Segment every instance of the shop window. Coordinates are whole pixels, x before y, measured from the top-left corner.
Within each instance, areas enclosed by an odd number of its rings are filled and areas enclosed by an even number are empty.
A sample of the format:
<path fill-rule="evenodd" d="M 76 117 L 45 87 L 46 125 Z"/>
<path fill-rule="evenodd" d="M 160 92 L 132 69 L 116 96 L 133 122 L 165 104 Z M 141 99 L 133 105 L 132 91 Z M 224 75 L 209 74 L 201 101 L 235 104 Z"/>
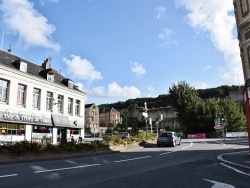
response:
<path fill-rule="evenodd" d="M 79 135 L 79 130 L 75 129 L 71 129 L 70 132 L 71 135 Z"/>
<path fill-rule="evenodd" d="M 18 124 L 6 123 L 2 123 L 0 127 L 0 135 L 24 135 L 25 133 L 25 126 L 23 125 Z"/>
<path fill-rule="evenodd" d="M 51 133 L 51 128 L 46 126 L 33 126 L 33 132 L 36 133 Z"/>

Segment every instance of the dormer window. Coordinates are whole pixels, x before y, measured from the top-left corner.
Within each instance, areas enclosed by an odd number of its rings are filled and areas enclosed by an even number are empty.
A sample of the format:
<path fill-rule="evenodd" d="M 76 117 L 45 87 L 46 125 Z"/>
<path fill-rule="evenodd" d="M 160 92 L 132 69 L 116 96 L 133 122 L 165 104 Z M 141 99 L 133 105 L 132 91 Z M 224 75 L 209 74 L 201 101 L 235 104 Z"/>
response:
<path fill-rule="evenodd" d="M 20 71 L 25 72 L 27 72 L 27 63 L 21 62 L 20 63 Z"/>
<path fill-rule="evenodd" d="M 68 87 L 69 89 L 73 89 L 73 82 L 69 80 L 68 83 Z"/>
<path fill-rule="evenodd" d="M 47 74 L 47 80 L 53 82 L 54 82 L 54 74 Z"/>

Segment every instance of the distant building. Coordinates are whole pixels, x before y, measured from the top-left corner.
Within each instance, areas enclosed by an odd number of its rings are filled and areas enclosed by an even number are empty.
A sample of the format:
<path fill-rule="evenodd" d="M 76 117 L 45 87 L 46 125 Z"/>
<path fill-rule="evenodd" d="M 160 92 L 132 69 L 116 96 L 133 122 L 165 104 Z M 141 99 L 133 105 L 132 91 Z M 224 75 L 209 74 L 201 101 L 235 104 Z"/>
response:
<path fill-rule="evenodd" d="M 250 9 L 249 4 L 250 6 L 250 0 L 234 0 L 233 2 L 235 15 L 237 28 L 238 32 L 238 38 L 239 42 L 240 54 L 242 62 L 243 70 L 245 81 L 250 75 Z"/>
<path fill-rule="evenodd" d="M 99 133 L 101 131 L 99 125 L 99 107 L 97 106 L 93 103 L 91 104 L 86 104 L 85 107 L 85 131 L 86 133 L 95 134 Z"/>
<path fill-rule="evenodd" d="M 50 67 L 49 59 L 45 60 L 42 66 L 37 65 L 13 54 L 11 50 L 10 48 L 8 52 L 0 50 L 0 142 L 14 142 L 24 140 L 36 142 L 42 142 L 46 140 L 51 140 L 53 144 L 66 142 L 73 135 L 75 140 L 84 133 L 84 110 L 86 94 L 78 89 L 78 87 L 74 85 L 72 80 L 64 77 Z"/>
<path fill-rule="evenodd" d="M 150 130 L 154 131 L 155 128 L 153 127 L 156 127 L 156 118 L 158 121 L 158 125 L 160 129 L 178 128 L 179 127 L 179 123 L 177 118 L 176 117 L 176 113 L 172 107 L 168 106 L 169 107 L 164 107 L 151 109 L 147 109 L 147 113 L 148 115 L 147 119 L 148 123 L 148 130 Z M 127 109 L 127 117 L 128 121 L 145 121 L 145 119 L 142 114 L 145 110 L 143 107 L 138 107 L 138 105 L 136 104 L 131 104 Z"/>
<path fill-rule="evenodd" d="M 100 127 L 104 129 L 105 127 L 108 128 L 108 125 L 111 124 L 117 124 L 121 123 L 120 118 L 120 112 L 114 108 L 113 107 L 111 108 L 112 109 L 103 107 L 99 109 L 100 126 Z"/>

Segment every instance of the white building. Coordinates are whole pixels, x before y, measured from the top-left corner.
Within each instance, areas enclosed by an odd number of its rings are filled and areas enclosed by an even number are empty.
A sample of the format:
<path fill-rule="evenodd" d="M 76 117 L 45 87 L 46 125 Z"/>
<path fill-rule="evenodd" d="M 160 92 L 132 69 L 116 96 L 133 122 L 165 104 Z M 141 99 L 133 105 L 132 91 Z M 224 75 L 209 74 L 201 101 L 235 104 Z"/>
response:
<path fill-rule="evenodd" d="M 13 55 L 11 49 L 7 52 L 0 50 L 0 142 L 12 142 L 24 140 L 40 142 L 46 139 L 52 139 L 54 144 L 63 143 L 70 139 L 72 135 L 76 140 L 79 136 L 84 135 L 84 120 L 85 100 L 86 94 L 78 89 L 77 86 L 73 85 L 73 81 L 63 76 L 51 68 L 47 58 L 41 66 L 40 66 L 14 55 Z"/>

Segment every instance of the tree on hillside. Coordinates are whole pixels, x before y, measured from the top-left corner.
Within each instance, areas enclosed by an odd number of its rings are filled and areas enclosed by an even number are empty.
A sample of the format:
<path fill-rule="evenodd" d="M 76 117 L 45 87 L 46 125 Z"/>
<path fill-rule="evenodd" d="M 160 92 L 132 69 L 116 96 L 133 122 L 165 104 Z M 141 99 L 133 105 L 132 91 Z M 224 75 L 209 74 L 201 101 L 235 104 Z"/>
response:
<path fill-rule="evenodd" d="M 201 128 L 198 127 L 202 126 L 199 123 L 198 118 L 199 120 L 198 114 L 199 114 L 204 111 L 203 110 L 203 106 L 202 101 L 194 87 L 191 86 L 184 81 L 181 81 L 176 84 L 172 84 L 172 88 L 169 88 L 170 97 L 172 106 L 175 110 L 179 119 L 181 125 L 184 132 L 195 132 Z"/>
<path fill-rule="evenodd" d="M 180 122 L 183 132 L 190 133 L 204 132 L 208 133 L 215 132 L 214 128 L 215 124 L 214 120 L 221 117 L 223 114 L 225 129 L 231 132 L 242 131 L 246 131 L 246 120 L 245 116 L 243 112 L 243 107 L 235 103 L 232 99 L 228 98 L 223 98 L 218 101 L 214 98 L 211 98 L 203 102 L 198 93 L 195 89 L 184 81 L 182 81 L 173 85 L 169 90 L 171 101 L 172 106 L 175 110 L 177 112 L 177 116 Z"/>

